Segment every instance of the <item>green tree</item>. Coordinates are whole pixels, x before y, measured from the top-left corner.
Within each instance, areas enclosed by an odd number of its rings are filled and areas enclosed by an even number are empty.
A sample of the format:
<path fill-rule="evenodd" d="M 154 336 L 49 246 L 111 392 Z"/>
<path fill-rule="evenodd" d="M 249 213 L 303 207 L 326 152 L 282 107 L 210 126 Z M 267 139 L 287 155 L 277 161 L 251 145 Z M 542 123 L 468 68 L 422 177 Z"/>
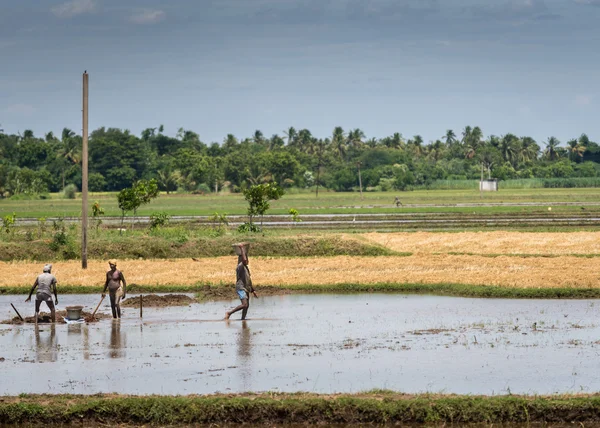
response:
<path fill-rule="evenodd" d="M 544 152 L 544 155 L 548 160 L 553 161 L 558 159 L 560 155 L 559 154 L 559 150 L 560 142 L 556 137 L 550 136 L 546 144 L 546 148 Z"/>
<path fill-rule="evenodd" d="M 134 217 L 132 223 L 132 229 L 135 221 L 135 217 L 140 206 L 147 204 L 159 195 L 158 185 L 155 179 L 149 181 L 145 180 L 140 180 L 134 183 L 132 187 L 121 190 L 117 195 L 118 205 L 122 212 L 122 225 L 123 223 L 126 212 L 133 211 Z"/>
<path fill-rule="evenodd" d="M 254 217 L 260 215 L 261 217 L 261 229 L 262 231 L 263 216 L 270 207 L 269 201 L 279 199 L 285 194 L 284 190 L 275 183 L 267 183 L 265 184 L 261 184 L 253 185 L 248 188 L 243 190 L 244 197 L 249 205 L 247 212 L 249 217 L 249 222 L 252 226 Z"/>

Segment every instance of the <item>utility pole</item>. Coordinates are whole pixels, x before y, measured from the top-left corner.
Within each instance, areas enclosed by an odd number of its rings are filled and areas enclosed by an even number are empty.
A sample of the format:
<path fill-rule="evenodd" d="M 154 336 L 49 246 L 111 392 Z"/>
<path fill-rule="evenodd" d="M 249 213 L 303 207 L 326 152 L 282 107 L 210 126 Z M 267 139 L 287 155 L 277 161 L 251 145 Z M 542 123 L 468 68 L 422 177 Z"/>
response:
<path fill-rule="evenodd" d="M 483 185 L 484 169 L 484 165 L 482 161 L 481 168 L 481 172 L 480 189 L 480 199 L 484 198 L 483 197 Z"/>
<path fill-rule="evenodd" d="M 359 186 L 360 190 L 361 200 L 363 199 L 362 185 L 361 172 L 360 168 L 361 166 L 361 161 L 357 162 L 358 171 L 359 181 Z"/>
<path fill-rule="evenodd" d="M 83 106 L 82 157 L 82 239 L 82 252 L 81 256 L 82 260 L 82 269 L 87 269 L 87 240 L 88 218 L 88 82 L 88 75 L 86 70 L 83 75 Z"/>

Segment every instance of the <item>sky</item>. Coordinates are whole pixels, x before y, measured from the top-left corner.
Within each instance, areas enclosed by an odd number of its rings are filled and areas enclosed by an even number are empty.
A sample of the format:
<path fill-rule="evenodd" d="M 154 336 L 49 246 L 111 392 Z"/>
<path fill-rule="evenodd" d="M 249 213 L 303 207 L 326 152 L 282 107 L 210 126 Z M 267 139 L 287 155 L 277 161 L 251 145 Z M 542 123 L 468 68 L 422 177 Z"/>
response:
<path fill-rule="evenodd" d="M 101 126 L 123 128 L 138 134 L 145 128 L 164 125 L 166 134 L 174 135 L 180 127 L 197 132 L 205 143 L 222 142 L 228 133 L 249 138 L 258 128 L 265 135 L 280 134 L 291 126 L 310 129 L 318 138 L 330 136 L 334 127 L 361 128 L 367 136 L 380 138 L 400 131 L 407 138 L 419 133 L 427 141 L 435 140 L 452 128 L 459 136 L 465 125 L 480 126 L 486 136 L 510 133 L 534 137 L 539 143 L 554 135 L 564 142 L 585 132 L 593 140 L 600 141 L 600 25 L 600 0 L 66 0 L 0 0 L 0 127 L 10 134 L 32 129 L 39 137 L 50 130 L 59 135 L 64 126 L 81 133 L 82 72 L 88 70 L 90 83 L 90 130 Z"/>

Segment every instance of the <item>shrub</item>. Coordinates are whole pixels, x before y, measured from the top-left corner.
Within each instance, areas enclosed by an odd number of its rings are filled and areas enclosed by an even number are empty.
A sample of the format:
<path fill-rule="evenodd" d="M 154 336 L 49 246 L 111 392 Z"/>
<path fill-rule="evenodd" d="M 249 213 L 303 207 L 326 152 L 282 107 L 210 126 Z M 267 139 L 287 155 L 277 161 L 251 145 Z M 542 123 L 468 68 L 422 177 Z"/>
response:
<path fill-rule="evenodd" d="M 64 194 L 65 198 L 70 199 L 74 199 L 76 198 L 77 188 L 74 184 L 70 184 L 66 186 L 64 190 Z"/>
<path fill-rule="evenodd" d="M 260 232 L 260 228 L 253 223 L 246 222 L 239 226 L 237 230 L 240 233 L 253 233 Z"/>
<path fill-rule="evenodd" d="M 160 212 L 162 213 L 153 213 L 150 217 L 150 228 L 151 230 L 155 230 L 168 224 L 171 216 L 164 212 Z"/>

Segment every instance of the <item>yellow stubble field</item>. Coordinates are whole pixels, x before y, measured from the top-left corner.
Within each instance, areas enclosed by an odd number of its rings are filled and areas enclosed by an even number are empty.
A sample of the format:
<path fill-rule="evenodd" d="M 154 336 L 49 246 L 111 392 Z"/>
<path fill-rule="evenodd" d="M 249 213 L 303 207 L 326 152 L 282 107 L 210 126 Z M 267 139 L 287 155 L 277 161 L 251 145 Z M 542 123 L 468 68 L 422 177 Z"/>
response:
<path fill-rule="evenodd" d="M 328 286 L 334 284 L 415 283 L 433 284 L 440 283 L 480 284 L 523 288 L 558 287 L 597 288 L 600 276 L 599 258 L 582 258 L 570 256 L 551 258 L 499 256 L 491 257 L 460 255 L 437 255 L 421 253 L 406 257 L 387 256 L 383 257 L 355 257 L 345 256 L 321 258 L 252 258 L 250 266 L 254 283 L 259 289 L 261 285 L 284 286 L 307 284 Z M 235 257 L 203 259 L 199 262 L 185 259 L 165 260 L 121 260 L 119 266 L 129 283 L 144 285 L 191 285 L 199 282 L 215 284 L 232 284 L 235 280 Z M 56 262 L 53 270 L 60 284 L 77 285 L 85 287 L 97 287 L 100 293 L 103 284 L 107 267 L 104 261 L 91 261 L 87 270 L 83 272 L 78 261 Z M 0 287 L 30 285 L 41 271 L 42 263 L 16 262 L 12 263 L 0 263 Z"/>

